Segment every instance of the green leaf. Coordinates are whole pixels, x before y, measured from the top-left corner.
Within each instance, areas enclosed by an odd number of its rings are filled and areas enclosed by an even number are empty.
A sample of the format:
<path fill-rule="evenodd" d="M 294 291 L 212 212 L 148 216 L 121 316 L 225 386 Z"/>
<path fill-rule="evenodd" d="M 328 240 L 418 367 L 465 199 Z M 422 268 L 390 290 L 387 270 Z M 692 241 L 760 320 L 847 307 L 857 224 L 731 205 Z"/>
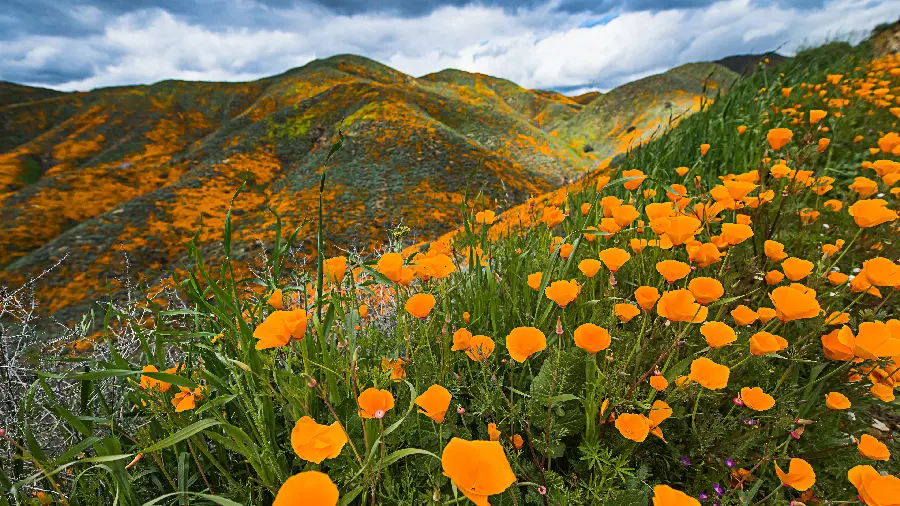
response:
<path fill-rule="evenodd" d="M 222 506 L 242 506 L 241 504 L 226 498 L 215 495 L 191 492 L 187 492 L 183 494 L 179 492 L 174 492 L 157 497 L 150 501 L 143 503 L 143 506 L 152 506 L 159 503 L 167 498 L 181 495 L 198 497 Z"/>
<path fill-rule="evenodd" d="M 412 455 L 428 455 L 440 462 L 442 460 L 436 455 L 429 451 L 417 448 L 407 448 L 405 449 L 395 451 L 385 457 L 381 464 L 379 469 L 383 470 L 383 469 L 405 457 Z"/>
<path fill-rule="evenodd" d="M 183 428 L 174 434 L 139 452 L 140 453 L 152 453 L 172 446 L 190 437 L 216 425 L 220 425 L 224 422 L 212 419 L 204 419 Z"/>

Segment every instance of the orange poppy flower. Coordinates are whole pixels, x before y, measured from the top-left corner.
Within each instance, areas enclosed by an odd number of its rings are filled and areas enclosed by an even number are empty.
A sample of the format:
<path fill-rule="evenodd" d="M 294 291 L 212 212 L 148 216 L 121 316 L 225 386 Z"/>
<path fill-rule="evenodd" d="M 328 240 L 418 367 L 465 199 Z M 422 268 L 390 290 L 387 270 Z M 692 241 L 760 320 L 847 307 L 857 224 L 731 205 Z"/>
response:
<path fill-rule="evenodd" d="M 762 323 L 766 323 L 772 319 L 777 317 L 777 313 L 774 309 L 768 308 L 758 308 L 757 312 L 759 319 Z"/>
<path fill-rule="evenodd" d="M 403 358 L 398 358 L 394 360 L 390 360 L 386 358 L 383 358 L 381 364 L 382 370 L 386 372 L 391 371 L 390 378 L 392 381 L 397 382 L 406 377 L 406 373 L 403 367 L 407 362 Z"/>
<path fill-rule="evenodd" d="M 737 127 L 737 131 L 739 135 L 745 133 L 747 129 L 747 126 L 745 125 L 741 125 Z"/>
<path fill-rule="evenodd" d="M 566 216 L 560 209 L 554 206 L 549 207 L 545 208 L 542 214 L 541 221 L 546 224 L 549 228 L 553 228 L 561 223 L 565 220 Z"/>
<path fill-rule="evenodd" d="M 521 435 L 517 434 L 516 434 L 511 437 L 510 438 L 510 442 L 514 447 L 517 450 L 521 450 L 524 444 L 524 441 Z"/>
<path fill-rule="evenodd" d="M 817 151 L 820 153 L 824 152 L 830 144 L 830 139 L 826 137 L 825 137 L 818 139 L 817 146 Z"/>
<path fill-rule="evenodd" d="M 377 271 L 381 273 L 391 281 L 397 283 L 401 281 L 403 273 L 403 269 L 404 257 L 399 253 L 390 252 L 383 255 L 379 260 L 376 266 Z"/>
<path fill-rule="evenodd" d="M 689 283 L 688 288 L 699 304 L 705 305 L 717 300 L 724 294 L 724 288 L 718 280 L 707 277 L 699 277 L 692 279 Z"/>
<path fill-rule="evenodd" d="M 415 399 L 415 405 L 422 409 L 417 410 L 438 423 L 443 422 L 452 397 L 449 391 L 441 385 L 433 385 Z"/>
<path fill-rule="evenodd" d="M 667 403 L 661 400 L 656 400 L 652 405 L 648 418 L 650 422 L 650 433 L 666 442 L 662 432 L 659 426 L 662 422 L 672 415 L 673 411 Z"/>
<path fill-rule="evenodd" d="M 853 350 L 855 339 L 852 332 L 848 327 L 844 326 L 840 329 L 837 329 L 821 337 L 823 347 L 823 351 L 827 358 L 831 360 L 846 361 L 853 360 L 855 357 Z"/>
<path fill-rule="evenodd" d="M 806 277 L 813 271 L 814 265 L 812 262 L 794 257 L 789 257 L 781 265 L 782 269 L 789 280 L 793 281 L 797 281 Z"/>
<path fill-rule="evenodd" d="M 813 109 L 809 111 L 809 124 L 816 124 L 827 115 L 827 112 L 823 110 Z"/>
<path fill-rule="evenodd" d="M 426 319 L 436 303 L 436 299 L 433 295 L 426 293 L 418 293 L 409 298 L 405 305 L 405 310 L 415 317 L 421 319 Z"/>
<path fill-rule="evenodd" d="M 840 211 L 843 206 L 843 202 L 839 200 L 832 199 L 824 202 L 823 207 L 827 209 L 835 212 Z"/>
<path fill-rule="evenodd" d="M 546 349 L 546 336 L 539 329 L 532 327 L 517 327 L 510 332 L 506 339 L 506 346 L 511 358 L 517 362 L 521 363 L 532 356 L 533 354 Z"/>
<path fill-rule="evenodd" d="M 493 224 L 496 220 L 496 213 L 491 210 L 486 210 L 475 213 L 475 223 L 480 224 L 489 225 Z"/>
<path fill-rule="evenodd" d="M 756 356 L 760 356 L 779 351 L 788 348 L 788 343 L 783 337 L 772 334 L 768 332 L 759 332 L 750 337 L 750 350 L 752 355 Z"/>
<path fill-rule="evenodd" d="M 825 318 L 826 325 L 843 325 L 849 323 L 850 317 L 849 313 L 832 312 L 829 316 Z"/>
<path fill-rule="evenodd" d="M 629 226 L 632 222 L 640 216 L 640 214 L 633 205 L 622 205 L 612 209 L 612 217 L 617 225 L 622 228 Z"/>
<path fill-rule="evenodd" d="M 828 257 L 832 256 L 842 248 L 845 242 L 841 239 L 834 244 L 824 244 L 821 248 L 822 252 Z"/>
<path fill-rule="evenodd" d="M 700 506 L 700 502 L 696 499 L 682 492 L 672 488 L 667 485 L 658 485 L 653 488 L 654 494 L 652 501 L 652 506 Z M 743 133 L 740 128 L 746 129 L 746 127 L 739 127 L 739 134 Z"/>
<path fill-rule="evenodd" d="M 623 184 L 624 188 L 630 191 L 637 189 L 643 182 L 647 178 L 641 170 L 634 169 L 632 170 L 626 170 L 622 172 L 622 178 L 635 178 L 624 182 Z"/>
<path fill-rule="evenodd" d="M 613 218 L 602 218 L 599 228 L 601 232 L 601 236 L 608 238 L 612 235 L 621 230 L 621 227 L 617 225 Z"/>
<path fill-rule="evenodd" d="M 883 402 L 892 403 L 895 399 L 893 391 L 893 387 L 885 384 L 880 383 L 876 383 L 871 387 L 870 391 L 873 396 Z"/>
<path fill-rule="evenodd" d="M 697 303 L 692 293 L 688 290 L 681 289 L 667 292 L 664 293 L 657 304 L 657 313 L 661 316 L 673 322 L 681 322 L 700 323 L 705 321 L 708 315 L 708 308 L 704 307 Z"/>
<path fill-rule="evenodd" d="M 775 288 L 768 296 L 774 305 L 779 318 L 782 322 L 786 322 L 800 319 L 813 318 L 819 315 L 821 308 L 817 300 L 814 292 L 799 290 L 792 285 Z"/>
<path fill-rule="evenodd" d="M 441 459 L 442 463 L 443 474 L 448 477 L 465 496 L 478 506 L 489 506 L 488 496 L 502 493 L 516 480 L 501 444 L 496 441 L 469 441 L 454 437 L 444 448 Z"/>
<path fill-rule="evenodd" d="M 789 128 L 776 128 L 774 129 L 770 129 L 767 134 L 767 141 L 773 150 L 779 150 L 784 146 L 792 139 L 793 133 Z"/>
<path fill-rule="evenodd" d="M 495 423 L 489 423 L 487 429 L 488 435 L 490 441 L 499 441 L 501 436 L 501 431 L 498 430 Z"/>
<path fill-rule="evenodd" d="M 282 310 L 284 305 L 283 292 L 281 289 L 275 289 L 269 297 L 266 302 L 270 306 L 277 310 Z"/>
<path fill-rule="evenodd" d="M 722 237 L 731 246 L 737 245 L 753 236 L 753 230 L 749 225 L 736 223 L 727 223 L 722 225 Z"/>
<path fill-rule="evenodd" d="M 660 298 L 660 293 L 655 287 L 645 286 L 641 286 L 635 290 L 634 294 L 636 300 L 643 310 L 648 311 L 653 308 L 653 307 Z"/>
<path fill-rule="evenodd" d="M 616 418 L 615 422 L 615 426 L 623 437 L 636 442 L 643 442 L 650 432 L 651 426 L 651 421 L 645 416 L 641 414 L 623 413 Z"/>
<path fill-rule="evenodd" d="M 853 217 L 856 224 L 862 228 L 868 228 L 898 219 L 898 214 L 892 210 L 887 208 L 887 202 L 881 199 L 868 199 L 864 200 L 859 200 L 848 208 L 848 213 Z"/>
<path fill-rule="evenodd" d="M 849 285 L 852 293 L 867 293 L 879 298 L 881 297 L 881 293 L 879 289 L 873 286 L 865 275 L 857 275 L 850 281 Z"/>
<path fill-rule="evenodd" d="M 599 258 L 608 269 L 613 272 L 617 272 L 632 256 L 625 250 L 618 248 L 607 248 L 599 253 Z"/>
<path fill-rule="evenodd" d="M 691 271 L 690 265 L 676 260 L 665 260 L 657 263 L 656 265 L 656 269 L 670 284 L 687 276 Z"/>
<path fill-rule="evenodd" d="M 836 392 L 831 392 L 825 395 L 826 401 L 826 408 L 834 410 L 840 410 L 849 409 L 851 406 L 850 400 L 844 395 L 840 393 Z"/>
<path fill-rule="evenodd" d="M 853 342 L 853 351 L 856 356 L 870 360 L 887 357 L 900 356 L 900 339 L 893 337 L 889 327 L 885 323 L 877 322 L 866 322 L 859 325 L 858 332 Z"/>
<path fill-rule="evenodd" d="M 418 267 L 420 276 L 439 279 L 447 278 L 452 273 L 457 270 L 451 258 L 446 254 L 442 253 L 426 257 L 419 255 L 414 260 L 415 264 L 414 267 Z"/>
<path fill-rule="evenodd" d="M 470 342 L 473 336 L 471 332 L 464 328 L 459 328 L 453 335 L 453 345 L 451 349 L 453 351 L 464 351 L 470 348 Z"/>
<path fill-rule="evenodd" d="M 864 262 L 862 272 L 871 284 L 880 287 L 892 287 L 900 284 L 900 266 L 887 258 L 879 257 L 875 257 Z"/>
<path fill-rule="evenodd" d="M 618 319 L 624 323 L 628 322 L 636 316 L 640 314 L 640 309 L 634 305 L 630 303 L 619 303 L 614 306 L 614 313 L 618 318 Z"/>
<path fill-rule="evenodd" d="M 666 378 L 661 375 L 652 375 L 649 380 L 651 387 L 658 391 L 662 391 L 666 389 L 669 383 Z"/>
<path fill-rule="evenodd" d="M 360 394 L 357 400 L 359 409 L 358 413 L 361 418 L 371 419 L 376 418 L 380 419 L 384 417 L 387 411 L 393 409 L 394 405 L 394 400 L 393 396 L 389 391 L 372 388 L 368 388 Z"/>
<path fill-rule="evenodd" d="M 175 406 L 175 412 L 181 412 L 194 409 L 196 405 L 196 400 L 202 398 L 202 393 L 199 387 L 192 390 L 190 388 L 179 386 L 180 391 L 176 393 L 171 402 L 173 406 Z"/>
<path fill-rule="evenodd" d="M 724 323 L 716 321 L 712 321 L 704 324 L 700 327 L 700 332 L 704 337 L 708 345 L 712 348 L 719 348 L 728 345 L 736 340 L 736 333 L 731 327 Z"/>
<path fill-rule="evenodd" d="M 692 361 L 689 378 L 706 388 L 712 390 L 718 390 L 726 387 L 730 373 L 730 369 L 726 366 L 717 363 L 705 357 L 701 357 Z"/>
<path fill-rule="evenodd" d="M 345 276 L 347 268 L 347 258 L 344 256 L 338 256 L 325 260 L 323 267 L 324 275 L 324 279 L 337 284 L 341 284 Z"/>
<path fill-rule="evenodd" d="M 676 174 L 679 176 L 683 177 L 690 170 L 689 167 L 685 167 L 683 166 L 675 169 Z"/>
<path fill-rule="evenodd" d="M 335 458 L 340 454 L 342 449 L 347 442 L 347 436 L 340 424 L 336 421 L 330 425 L 320 425 L 307 415 L 297 421 L 291 433 L 291 445 L 296 454 L 302 459 L 318 464 L 327 458 L 330 459 Z"/>
<path fill-rule="evenodd" d="M 874 506 L 892 506 L 897 504 L 898 493 L 900 495 L 900 478 L 890 475 L 882 476 L 877 470 L 870 466 L 866 465 L 860 465 L 852 468 L 848 471 L 848 480 L 856 487 L 859 496 L 867 505 Z"/>
<path fill-rule="evenodd" d="M 779 283 L 786 277 L 782 272 L 773 270 L 768 272 L 765 277 L 765 280 L 768 285 L 774 285 Z"/>
<path fill-rule="evenodd" d="M 723 186 L 727 189 L 728 193 L 733 200 L 741 200 L 745 197 L 752 191 L 758 187 L 758 185 L 749 182 L 733 180 L 723 181 Z"/>
<path fill-rule="evenodd" d="M 358 312 L 360 319 L 364 319 L 368 318 L 368 306 L 364 304 L 363 304 L 358 307 Z"/>
<path fill-rule="evenodd" d="M 599 234 L 599 229 L 593 226 L 585 227 L 585 232 L 581 235 L 590 243 L 594 242 Z"/>
<path fill-rule="evenodd" d="M 705 143 L 700 145 L 700 150 L 701 156 L 705 156 L 705 155 L 708 151 L 710 148 L 710 144 L 707 144 Z"/>
<path fill-rule="evenodd" d="M 847 282 L 849 276 L 845 274 L 839 272 L 833 271 L 826 276 L 828 280 L 832 285 L 836 286 L 841 285 Z"/>
<path fill-rule="evenodd" d="M 495 348 L 495 343 L 490 337 L 483 335 L 476 335 L 471 338 L 469 346 L 466 353 L 469 358 L 474 361 L 483 361 L 492 355 Z"/>
<path fill-rule="evenodd" d="M 698 267 L 704 268 L 721 261 L 723 254 L 713 242 L 708 243 L 690 242 L 685 244 L 689 257 L 690 261 L 698 264 Z"/>
<path fill-rule="evenodd" d="M 256 345 L 257 350 L 286 346 L 292 338 L 299 340 L 304 338 L 307 325 L 307 314 L 304 309 L 299 308 L 288 311 L 281 311 L 277 310 L 269 314 L 263 322 L 254 330 L 253 337 L 259 340 Z"/>
<path fill-rule="evenodd" d="M 869 434 L 863 434 L 860 438 L 858 445 L 858 449 L 860 456 L 874 460 L 887 461 L 890 459 L 890 452 L 887 446 Z"/>
<path fill-rule="evenodd" d="M 878 184 L 877 182 L 865 177 L 855 177 L 854 182 L 848 188 L 858 193 L 861 198 L 865 199 L 872 195 L 878 191 Z"/>
<path fill-rule="evenodd" d="M 694 237 L 701 228 L 702 224 L 699 220 L 691 216 L 677 216 L 668 220 L 668 225 L 665 229 L 665 234 L 671 241 L 673 245 L 677 246 L 683 244 L 690 239 Z"/>
<path fill-rule="evenodd" d="M 580 291 L 580 286 L 577 281 L 573 280 L 569 281 L 562 280 L 551 283 L 545 290 L 545 295 L 556 303 L 562 308 L 564 308 L 576 299 Z"/>
<path fill-rule="evenodd" d="M 745 406 L 755 411 L 765 411 L 773 407 L 775 403 L 775 399 L 770 395 L 766 394 L 760 387 L 749 388 L 748 386 L 741 389 L 739 396 Z"/>
<path fill-rule="evenodd" d="M 730 312 L 731 315 L 737 325 L 742 326 L 752 325 L 758 318 L 758 313 L 755 311 L 744 305 L 740 305 Z"/>
<path fill-rule="evenodd" d="M 812 487 L 815 482 L 815 474 L 811 465 L 803 459 L 797 458 L 791 458 L 788 473 L 784 473 L 776 462 L 776 473 L 778 477 L 785 486 L 789 486 L 799 491 L 805 491 Z"/>
<path fill-rule="evenodd" d="M 542 282 L 542 272 L 537 272 L 532 274 L 527 277 L 527 282 L 528 286 L 534 290 L 539 290 L 540 286 Z"/>
<path fill-rule="evenodd" d="M 777 263 L 783 260 L 789 256 L 784 251 L 784 245 L 779 242 L 770 240 L 766 240 L 764 244 L 764 251 L 767 257 L 772 261 Z"/>
<path fill-rule="evenodd" d="M 317 471 L 306 471 L 289 477 L 279 489 L 272 506 L 293 506 L 297 504 L 302 504 L 310 506 L 336 506 L 339 498 L 339 491 L 328 475 Z"/>
<path fill-rule="evenodd" d="M 599 260 L 591 259 L 585 259 L 580 262 L 578 266 L 579 270 L 588 278 L 592 278 L 595 276 L 602 266 L 602 264 Z"/>
<path fill-rule="evenodd" d="M 609 333 L 606 329 L 591 323 L 585 323 L 576 328 L 574 335 L 575 345 L 593 355 L 599 351 L 607 349 L 612 341 Z"/>
<path fill-rule="evenodd" d="M 149 377 L 145 375 L 141 375 L 140 380 L 140 386 L 145 389 L 148 390 L 156 389 L 162 392 L 168 392 L 172 385 L 169 383 Z M 147 365 L 142 368 L 142 372 L 159 372 L 158 368 L 152 365 Z M 174 374 L 176 369 L 176 368 L 172 368 L 164 372 Z"/>

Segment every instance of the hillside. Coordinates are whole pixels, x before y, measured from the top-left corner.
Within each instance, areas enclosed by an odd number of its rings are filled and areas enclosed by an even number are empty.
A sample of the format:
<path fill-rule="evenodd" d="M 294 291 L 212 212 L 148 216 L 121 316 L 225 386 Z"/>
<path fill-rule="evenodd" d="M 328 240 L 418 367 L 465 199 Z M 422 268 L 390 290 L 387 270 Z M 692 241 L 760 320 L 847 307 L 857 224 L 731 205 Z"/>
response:
<path fill-rule="evenodd" d="M 552 122 L 550 128 L 558 130 L 560 136 L 571 140 L 573 146 L 582 149 L 592 149 L 601 159 L 626 150 L 630 146 L 657 136 L 676 124 L 684 116 L 700 109 L 707 97 L 714 96 L 720 88 L 728 88 L 739 76 L 727 68 L 711 63 L 694 63 L 678 67 L 662 74 L 650 76 L 614 89 L 588 103 L 577 117 Z"/>
<path fill-rule="evenodd" d="M 605 95 L 594 93 L 569 98 L 555 92 L 525 89 L 507 80 L 452 69 L 414 78 L 361 56 L 342 55 L 312 62 L 277 76 L 248 83 L 224 83 L 165 81 L 151 85 L 107 88 L 85 93 L 63 93 L 4 84 L 15 91 L 0 108 L 0 267 L 0 284 L 19 285 L 65 257 L 65 261 L 37 284 L 47 312 L 70 320 L 100 297 L 121 292 L 123 279 L 155 283 L 180 265 L 184 242 L 195 234 L 202 221 L 201 241 L 214 254 L 221 239 L 225 211 L 242 182 L 248 183 L 235 204 L 235 261 L 254 259 L 257 240 L 268 242 L 274 234 L 275 210 L 289 228 L 303 226 L 299 237 L 311 237 L 321 166 L 340 126 L 346 141 L 329 165 L 325 199 L 325 218 L 333 225 L 326 241 L 329 254 L 348 248 L 370 252 L 389 241 L 389 231 L 402 223 L 425 241 L 453 228 L 465 194 L 483 192 L 486 206 L 502 210 L 576 180 L 597 168 L 604 159 L 633 145 L 672 117 L 698 109 L 704 80 L 713 73 L 712 88 L 729 84 L 735 76 L 715 64 L 692 64 L 618 88 Z M 314 251 L 310 242 L 300 244 L 299 258 Z"/>

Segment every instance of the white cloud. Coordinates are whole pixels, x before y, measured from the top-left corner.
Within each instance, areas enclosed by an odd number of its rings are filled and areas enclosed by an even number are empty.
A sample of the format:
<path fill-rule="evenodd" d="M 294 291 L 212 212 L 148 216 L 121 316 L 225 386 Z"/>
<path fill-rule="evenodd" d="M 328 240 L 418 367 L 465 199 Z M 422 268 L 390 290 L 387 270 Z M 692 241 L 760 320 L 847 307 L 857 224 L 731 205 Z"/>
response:
<path fill-rule="evenodd" d="M 100 86 L 154 82 L 162 79 L 248 80 L 275 74 L 317 58 L 340 53 L 356 53 L 374 58 L 401 71 L 417 76 L 451 67 L 503 77 L 528 87 L 604 89 L 690 61 L 717 59 L 732 54 L 777 49 L 790 54 L 803 44 L 814 43 L 853 31 L 866 31 L 878 23 L 892 20 L 900 10 L 900 0 L 831 0 L 819 9 L 796 9 L 773 4 L 760 6 L 748 0 L 728 0 L 705 8 L 620 13 L 604 24 L 582 27 L 586 17 L 553 11 L 550 4 L 536 9 L 511 12 L 482 6 L 444 7 L 422 17 L 405 18 L 376 14 L 337 16 L 315 8 L 272 10 L 270 28 L 236 28 L 212 29 L 155 9 L 108 19 L 100 32 L 79 38 L 28 37 L 0 44 L 0 75 L 45 75 L 54 70 L 78 70 L 73 78 L 53 87 L 65 90 L 84 90 Z M 78 14 L 96 24 L 99 14 L 90 9 Z"/>

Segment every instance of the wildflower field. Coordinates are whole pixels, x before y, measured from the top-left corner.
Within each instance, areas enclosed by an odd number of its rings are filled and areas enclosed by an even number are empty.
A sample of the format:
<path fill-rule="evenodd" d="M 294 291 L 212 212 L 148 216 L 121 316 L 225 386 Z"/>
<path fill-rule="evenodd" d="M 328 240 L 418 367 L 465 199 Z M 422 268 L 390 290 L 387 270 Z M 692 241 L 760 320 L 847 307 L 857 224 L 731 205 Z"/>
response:
<path fill-rule="evenodd" d="M 870 44 L 832 43 L 746 77 L 662 136 L 629 152 L 620 167 L 599 171 L 571 186 L 502 214 L 486 207 L 475 189 L 466 197 L 458 231 L 425 245 L 404 243 L 403 229 L 382 255 L 324 255 L 330 231 L 319 200 L 318 259 L 301 268 L 288 267 L 295 233 L 282 221 L 264 265 L 248 271 L 228 261 L 233 215 L 224 221 L 225 262 L 207 265 L 201 248 L 188 246 L 194 268 L 174 281 L 184 307 L 150 297 L 132 302 L 141 312 L 108 311 L 91 353 L 34 356 L 38 378 L 22 398 L 19 421 L 4 429 L 0 504 L 416 505 L 573 505 L 900 504 L 900 410 L 893 391 L 900 380 L 900 240 L 900 56 L 874 56 Z M 42 448 L 48 431 L 64 451 Z M 328 188 L 327 161 L 318 193 Z"/>

